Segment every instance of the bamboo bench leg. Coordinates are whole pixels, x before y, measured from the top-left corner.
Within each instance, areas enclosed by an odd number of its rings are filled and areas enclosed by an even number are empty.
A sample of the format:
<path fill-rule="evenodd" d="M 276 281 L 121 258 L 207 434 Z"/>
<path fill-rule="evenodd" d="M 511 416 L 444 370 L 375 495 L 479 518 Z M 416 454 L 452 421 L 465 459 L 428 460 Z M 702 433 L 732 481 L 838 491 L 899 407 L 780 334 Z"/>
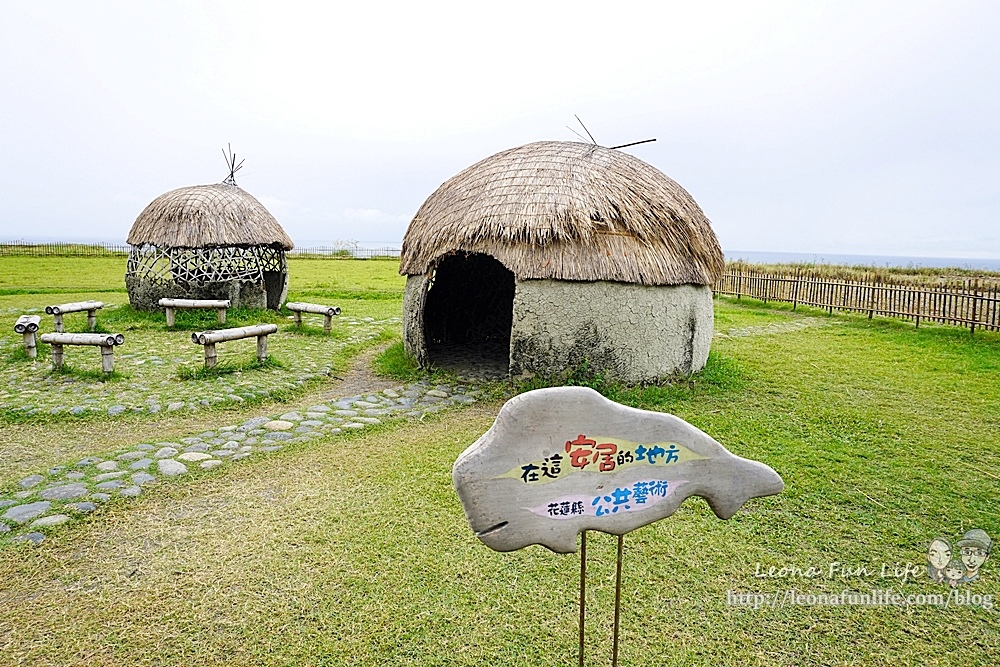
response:
<path fill-rule="evenodd" d="M 25 332 L 23 335 L 24 344 L 27 356 L 30 359 L 35 359 L 37 356 L 36 336 L 34 332 Z"/>
<path fill-rule="evenodd" d="M 89 331 L 94 331 L 96 327 L 96 310 L 87 310 L 87 323 Z"/>
<path fill-rule="evenodd" d="M 267 357 L 267 335 L 257 336 L 257 357 L 258 361 L 264 361 Z"/>
<path fill-rule="evenodd" d="M 204 345 L 205 368 L 212 368 L 216 366 L 217 360 L 216 347 L 214 343 L 209 343 Z"/>
<path fill-rule="evenodd" d="M 294 311 L 295 322 L 297 326 L 302 326 L 302 313 L 299 311 Z"/>
<path fill-rule="evenodd" d="M 112 373 L 114 370 L 114 350 L 113 346 L 101 346 L 102 364 L 102 370 L 106 373 Z"/>
<path fill-rule="evenodd" d="M 57 313 L 53 315 L 54 319 L 54 328 L 55 332 L 60 333 L 64 332 L 63 321 L 63 317 L 61 313 Z"/>
<path fill-rule="evenodd" d="M 53 366 L 56 370 L 62 368 L 64 361 L 64 349 L 63 345 L 51 344 L 51 353 Z"/>
<path fill-rule="evenodd" d="M 166 321 L 167 326 L 173 327 L 175 323 L 175 312 L 174 308 L 170 307 L 165 307 Z"/>
<path fill-rule="evenodd" d="M 326 313 L 324 324 L 324 332 L 327 334 L 331 333 L 332 325 L 332 316 Z"/>
<path fill-rule="evenodd" d="M 220 324 L 224 324 L 226 321 L 226 314 L 227 308 L 218 308 L 217 310 L 218 320 Z"/>

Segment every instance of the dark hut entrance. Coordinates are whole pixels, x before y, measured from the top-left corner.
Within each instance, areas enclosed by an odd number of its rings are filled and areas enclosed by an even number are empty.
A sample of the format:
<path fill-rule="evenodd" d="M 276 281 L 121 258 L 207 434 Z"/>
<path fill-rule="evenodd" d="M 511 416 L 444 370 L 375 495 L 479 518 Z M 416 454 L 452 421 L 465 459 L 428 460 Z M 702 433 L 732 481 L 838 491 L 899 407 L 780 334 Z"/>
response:
<path fill-rule="evenodd" d="M 424 313 L 424 329 L 429 359 L 432 365 L 443 368 L 500 376 L 506 375 L 509 368 L 509 351 L 515 289 L 513 273 L 491 256 L 475 253 L 459 253 L 443 258 L 436 268 L 433 283 L 427 295 Z"/>

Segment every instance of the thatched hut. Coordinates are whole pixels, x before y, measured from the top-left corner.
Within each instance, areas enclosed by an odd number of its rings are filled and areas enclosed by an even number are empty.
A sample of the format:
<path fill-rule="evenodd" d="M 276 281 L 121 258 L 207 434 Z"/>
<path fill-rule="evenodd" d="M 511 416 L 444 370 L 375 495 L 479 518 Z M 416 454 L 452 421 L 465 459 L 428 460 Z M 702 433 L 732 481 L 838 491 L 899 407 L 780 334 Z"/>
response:
<path fill-rule="evenodd" d="M 511 374 L 559 374 L 586 361 L 591 369 L 626 382 L 641 382 L 699 370 L 707 360 L 713 327 L 712 286 L 723 270 L 723 254 L 709 221 L 689 193 L 657 169 L 626 153 L 581 142 L 539 142 L 504 151 L 474 164 L 441 185 L 419 208 L 404 237 L 400 273 L 407 276 L 404 303 L 404 339 L 406 350 L 422 365 L 429 365 L 461 348 L 481 354 L 496 351 Z"/>
<path fill-rule="evenodd" d="M 156 309 L 159 298 L 230 299 L 234 307 L 280 309 L 287 293 L 288 275 L 285 251 L 293 248 L 294 244 L 270 212 L 255 198 L 232 182 L 175 189 L 157 197 L 139 215 L 132 226 L 127 241 L 131 246 L 126 275 L 126 284 L 132 308 L 146 310 Z"/>

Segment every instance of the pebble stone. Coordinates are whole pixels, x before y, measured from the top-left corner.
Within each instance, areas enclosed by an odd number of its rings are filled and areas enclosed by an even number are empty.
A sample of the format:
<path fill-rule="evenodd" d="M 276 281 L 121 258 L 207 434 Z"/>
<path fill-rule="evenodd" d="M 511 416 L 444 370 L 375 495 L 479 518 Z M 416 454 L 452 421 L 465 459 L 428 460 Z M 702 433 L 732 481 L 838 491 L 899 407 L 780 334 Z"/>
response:
<path fill-rule="evenodd" d="M 268 422 L 263 425 L 263 428 L 267 431 L 286 431 L 294 428 L 295 424 L 291 421 L 279 419 Z"/>
<path fill-rule="evenodd" d="M 119 471 L 117 472 L 109 472 L 94 476 L 93 479 L 95 481 L 103 481 L 111 479 L 115 479 L 122 476 L 128 474 L 127 471 Z"/>
<path fill-rule="evenodd" d="M 24 489 L 28 489 L 38 485 L 45 479 L 42 475 L 35 474 L 29 476 L 22 479 L 18 482 L 19 486 Z"/>
<path fill-rule="evenodd" d="M 0 518 L 19 524 L 25 523 L 45 513 L 51 507 L 51 503 L 47 501 L 39 501 L 9 508 Z"/>
<path fill-rule="evenodd" d="M 211 456 L 202 452 L 186 452 L 177 456 L 178 460 L 189 462 L 197 462 L 212 458 Z"/>
<path fill-rule="evenodd" d="M 123 486 L 123 482 L 119 480 L 110 480 L 99 483 L 94 487 L 100 491 L 105 491 L 118 489 Z"/>
<path fill-rule="evenodd" d="M 87 487 L 81 483 L 73 483 L 71 484 L 61 485 L 42 490 L 38 495 L 45 500 L 72 500 L 83 496 L 88 493 Z"/>
<path fill-rule="evenodd" d="M 69 520 L 69 516 L 65 514 L 56 514 L 40 518 L 31 523 L 31 527 L 48 527 L 60 525 L 68 521 Z"/>
<path fill-rule="evenodd" d="M 181 462 L 171 459 L 161 459 L 158 463 L 158 469 L 160 473 L 166 476 L 175 476 L 187 473 L 188 471 L 186 466 Z"/>
<path fill-rule="evenodd" d="M 141 486 L 153 481 L 155 481 L 156 477 L 152 475 L 145 472 L 137 472 L 139 473 L 134 473 L 131 477 L 132 482 L 137 485 Z"/>
<path fill-rule="evenodd" d="M 94 503 L 85 501 L 83 502 L 71 503 L 64 505 L 64 508 L 70 509 L 82 513 L 88 513 L 93 511 L 96 509 L 96 505 Z"/>

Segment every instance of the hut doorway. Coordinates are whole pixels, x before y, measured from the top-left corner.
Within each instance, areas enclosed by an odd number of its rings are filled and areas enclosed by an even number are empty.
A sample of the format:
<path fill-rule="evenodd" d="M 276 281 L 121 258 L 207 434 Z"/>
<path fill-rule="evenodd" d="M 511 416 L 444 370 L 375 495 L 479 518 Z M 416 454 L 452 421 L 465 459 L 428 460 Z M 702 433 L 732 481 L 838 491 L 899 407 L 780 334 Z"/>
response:
<path fill-rule="evenodd" d="M 513 273 L 490 255 L 475 253 L 459 253 L 444 257 L 436 267 L 432 285 L 427 294 L 424 315 L 424 329 L 429 359 L 432 365 L 456 370 L 473 371 L 477 374 L 506 375 L 509 369 L 509 351 L 512 326 L 515 285 Z"/>

